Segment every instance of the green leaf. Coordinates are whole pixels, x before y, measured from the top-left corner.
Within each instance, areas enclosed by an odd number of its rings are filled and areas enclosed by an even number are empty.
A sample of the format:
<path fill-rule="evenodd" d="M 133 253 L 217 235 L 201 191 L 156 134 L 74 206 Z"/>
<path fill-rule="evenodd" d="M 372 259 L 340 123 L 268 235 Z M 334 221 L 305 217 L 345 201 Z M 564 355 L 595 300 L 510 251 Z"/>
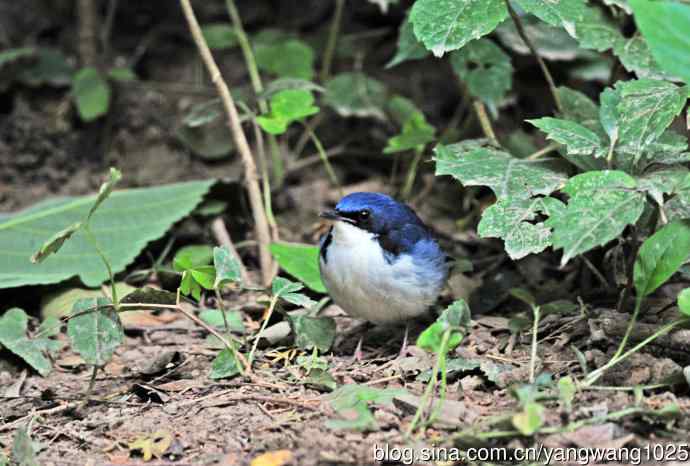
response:
<path fill-rule="evenodd" d="M 234 28 L 227 23 L 221 22 L 204 25 L 202 28 L 202 34 L 209 48 L 216 50 L 228 49 L 235 47 L 238 43 L 237 37 Z"/>
<path fill-rule="evenodd" d="M 570 259 L 597 246 L 604 244 L 620 235 L 625 227 L 636 222 L 645 207 L 644 194 L 635 190 L 636 184 L 633 178 L 621 171 L 593 171 L 577 175 L 569 180 L 563 191 L 570 196 L 566 209 L 545 221 L 546 226 L 552 228 L 552 241 L 554 249 L 563 249 L 561 265 L 565 265 Z"/>
<path fill-rule="evenodd" d="M 201 285 L 204 289 L 213 290 L 216 278 L 215 273 L 215 267 L 208 265 L 210 266 L 202 266 L 189 270 L 191 275 L 197 283 Z"/>
<path fill-rule="evenodd" d="M 566 376 L 559 379 L 558 384 L 559 396 L 565 407 L 569 413 L 572 409 L 572 403 L 576 394 L 576 387 L 572 377 Z"/>
<path fill-rule="evenodd" d="M 395 56 L 384 66 L 387 68 L 391 68 L 405 61 L 421 59 L 426 57 L 429 53 L 422 43 L 419 42 L 414 34 L 412 23 L 407 16 L 400 26 L 397 44 L 397 50 Z"/>
<path fill-rule="evenodd" d="M 308 80 L 312 80 L 314 73 L 314 53 L 311 47 L 303 41 L 294 38 L 283 41 L 278 41 L 270 44 L 264 42 L 256 44 L 255 49 L 255 56 L 258 67 L 262 70 L 280 77 L 298 78 Z"/>
<path fill-rule="evenodd" d="M 95 68 L 89 67 L 84 67 L 75 74 L 72 86 L 72 91 L 76 101 L 78 111 L 81 119 L 85 121 L 91 121 L 107 113 L 110 104 L 111 90 L 108 83 Z"/>
<path fill-rule="evenodd" d="M 601 142 L 597 134 L 576 122 L 572 121 L 548 117 L 544 117 L 536 120 L 526 120 L 547 134 L 547 138 L 555 141 L 566 146 L 568 155 L 575 156 L 582 155 L 599 157 L 605 155 Z"/>
<path fill-rule="evenodd" d="M 73 348 L 82 358 L 86 363 L 99 367 L 104 366 L 112 357 L 115 350 L 124 340 L 124 332 L 117 312 L 113 309 L 111 300 L 104 298 L 87 298 L 75 302 L 72 309 L 72 314 L 77 316 L 69 319 L 67 332 Z M 110 307 L 95 309 L 98 306 L 109 306 Z M 94 309 L 88 312 L 83 312 L 89 309 Z"/>
<path fill-rule="evenodd" d="M 68 86 L 73 82 L 74 68 L 65 56 L 60 50 L 46 47 L 41 47 L 36 51 L 38 59 L 34 64 L 21 70 L 18 75 L 18 79 L 22 82 L 27 85 L 36 87 L 44 85 L 59 86 Z"/>
<path fill-rule="evenodd" d="M 512 422 L 515 428 L 521 433 L 526 436 L 534 435 L 543 424 L 544 420 L 543 418 L 545 409 L 541 404 L 534 402 L 529 402 L 524 407 L 522 411 L 513 415 Z"/>
<path fill-rule="evenodd" d="M 679 294 L 677 298 L 677 302 L 679 309 L 680 313 L 690 318 L 690 288 L 684 288 Z"/>
<path fill-rule="evenodd" d="M 577 19 L 575 23 L 575 34 L 581 47 L 598 51 L 603 52 L 612 48 L 617 44 L 625 40 L 616 26 L 607 20 L 599 8 L 589 6 L 585 8 L 583 16 Z"/>
<path fill-rule="evenodd" d="M 55 232 L 66 228 L 87 215 L 96 198 L 95 195 L 46 201 L 0 221 L 0 262 L 6 265 L 0 269 L 0 288 L 14 287 L 31 284 L 45 284 L 56 283 L 76 275 L 88 286 L 96 287 L 109 277 L 103 263 L 82 231 L 77 231 L 58 253 L 39 265 L 32 264 L 29 259 L 38 244 L 45 242 Z M 162 236 L 169 227 L 188 213 L 196 206 L 215 180 L 205 180 L 150 188 L 134 189 L 114 192 L 93 215 L 90 224 L 90 229 L 111 264 L 114 273 L 121 271 L 134 259 L 148 242 Z"/>
<path fill-rule="evenodd" d="M 386 103 L 387 95 L 384 84 L 359 72 L 342 73 L 329 80 L 326 84 L 326 90 L 325 103 L 331 107 L 340 115 L 344 117 L 357 117 L 361 118 L 372 117 L 384 120 L 385 116 L 383 109 Z"/>
<path fill-rule="evenodd" d="M 28 424 L 18 428 L 15 433 L 12 448 L 12 454 L 13 464 L 20 466 L 40 466 L 37 455 L 39 449 L 37 444 L 31 439 L 28 429 L 29 429 Z"/>
<path fill-rule="evenodd" d="M 318 303 L 307 296 L 301 293 L 285 293 L 281 295 L 282 299 L 290 303 L 309 309 L 313 306 Z"/>
<path fill-rule="evenodd" d="M 260 98 L 269 99 L 274 95 L 285 90 L 298 90 L 323 93 L 326 92 L 325 88 L 310 81 L 296 78 L 282 78 L 271 81 L 259 95 Z"/>
<path fill-rule="evenodd" d="M 483 140 L 469 140 L 459 143 L 445 146 L 440 144 L 434 149 L 436 165 L 436 175 L 451 175 L 465 186 L 479 186 L 484 185 L 490 187 L 498 199 L 509 198 L 528 198 L 538 195 L 548 195 L 562 186 L 567 178 L 565 174 L 559 170 L 554 162 L 546 160 L 526 160 L 514 158 L 505 152 L 483 144 Z"/>
<path fill-rule="evenodd" d="M 372 412 L 371 412 L 368 405 L 391 405 L 394 397 L 399 396 L 406 395 L 407 391 L 403 389 L 379 389 L 363 385 L 349 384 L 338 388 L 330 394 L 328 398 L 333 409 L 341 415 L 346 415 L 348 419 L 327 420 L 326 426 L 332 429 L 349 429 L 361 431 L 368 431 L 377 430 L 378 426 Z"/>
<path fill-rule="evenodd" d="M 304 315 L 289 315 L 289 321 L 295 335 L 295 344 L 300 348 L 309 350 L 315 348 L 322 352 L 327 352 L 332 345 L 336 335 L 336 324 L 333 318 L 329 317 L 312 317 Z"/>
<path fill-rule="evenodd" d="M 615 88 L 620 94 L 620 102 L 617 106 L 619 118 L 618 125 L 620 129 L 617 151 L 628 153 L 632 160 L 633 167 L 638 162 L 649 145 L 658 139 L 682 109 L 687 99 L 687 94 L 685 89 L 664 81 L 641 79 L 616 83 Z"/>
<path fill-rule="evenodd" d="M 321 279 L 319 268 L 319 247 L 315 246 L 308 246 L 295 243 L 272 243 L 270 246 L 271 253 L 283 270 L 303 283 L 312 290 L 321 293 L 326 293 L 326 289 Z"/>
<path fill-rule="evenodd" d="M 586 9 L 586 4 L 585 0 L 517 0 L 517 3 L 527 12 L 533 14 L 543 21 L 553 26 L 563 27 L 572 37 L 577 37 L 575 27 L 577 22 L 584 17 Z"/>
<path fill-rule="evenodd" d="M 28 323 L 28 318 L 26 314 L 22 309 L 16 308 L 12 308 L 4 312 L 0 320 L 0 343 L 22 359 L 44 377 L 51 371 L 51 363 L 43 354 L 42 349 L 49 340 L 45 338 L 29 339 L 26 335 Z"/>
<path fill-rule="evenodd" d="M 415 345 L 421 348 L 437 354 L 443 351 L 448 352 L 455 348 L 462 340 L 470 322 L 470 309 L 464 300 L 460 299 L 454 302 L 445 309 L 432 325 L 431 325 L 420 334 Z M 450 332 L 446 348 L 443 347 L 443 336 L 446 331 Z"/>
<path fill-rule="evenodd" d="M 99 191 L 97 195 L 96 200 L 91 208 L 88 213 L 86 219 L 86 223 L 88 223 L 94 213 L 100 206 L 110 195 L 115 186 L 119 181 L 122 177 L 122 173 L 117 169 L 111 167 L 109 173 L 108 179 L 100 186 Z"/>
<path fill-rule="evenodd" d="M 271 295 L 276 296 L 281 296 L 285 294 L 292 293 L 302 290 L 304 286 L 300 283 L 293 282 L 282 277 L 275 277 L 272 283 Z"/>
<path fill-rule="evenodd" d="M 505 3 L 501 0 L 417 0 L 412 7 L 410 18 L 414 28 L 415 35 L 435 56 L 440 57 L 445 53 L 462 47 L 471 40 L 479 38 L 492 32 L 508 15 Z"/>
<path fill-rule="evenodd" d="M 58 252 L 65 242 L 73 236 L 82 226 L 82 222 L 77 222 L 58 232 L 45 242 L 38 251 L 33 254 L 30 259 L 32 263 L 39 263 L 52 254 Z"/>
<path fill-rule="evenodd" d="M 639 78 L 662 79 L 668 79 L 672 77 L 667 73 L 663 71 L 654 58 L 644 37 L 636 35 L 627 40 L 620 40 L 615 43 L 613 49 L 614 53 L 618 58 L 625 69 L 630 72 L 635 73 Z"/>
<path fill-rule="evenodd" d="M 516 260 L 524 257 L 532 253 L 537 253 L 542 251 L 551 244 L 551 230 L 540 221 L 536 221 L 537 214 L 542 213 L 548 216 L 557 215 L 566 207 L 561 201 L 551 197 L 539 197 L 530 199 L 518 198 L 505 198 L 501 199 L 493 205 L 484 210 L 477 230 L 480 237 L 487 238 L 494 237 L 503 239 L 505 243 L 505 249 L 511 259 Z"/>
<path fill-rule="evenodd" d="M 551 26 L 530 15 L 522 15 L 521 21 L 527 37 L 532 41 L 538 54 L 545 59 L 571 61 L 577 58 L 585 58 L 589 53 L 584 49 L 580 47 L 576 39 L 569 35 L 563 28 Z M 504 46 L 518 54 L 525 55 L 531 55 L 531 51 L 525 44 L 517 31 L 513 21 L 505 21 L 496 28 L 496 32 Z"/>
<path fill-rule="evenodd" d="M 23 58 L 31 57 L 35 55 L 36 50 L 32 47 L 23 47 L 21 48 L 15 48 L 3 50 L 0 54 L 0 68 L 8 64 Z"/>
<path fill-rule="evenodd" d="M 417 114 L 423 114 L 423 113 L 412 100 L 400 95 L 393 95 L 388 101 L 386 105 L 386 110 L 390 117 L 397 125 L 402 127 L 405 123 Z"/>
<path fill-rule="evenodd" d="M 512 88 L 512 77 L 513 69 L 510 61 L 510 57 L 489 39 L 479 39 L 471 42 L 461 49 L 452 53 L 450 59 L 453 69 L 460 79 L 464 81 L 470 94 L 488 105 L 493 112 L 505 100 L 507 92 Z"/>
<path fill-rule="evenodd" d="M 196 281 L 192 275 L 190 270 L 185 270 L 183 273 L 179 288 L 181 293 L 187 296 L 191 295 L 195 299 L 198 301 L 201 299 L 201 288 L 200 284 Z"/>
<path fill-rule="evenodd" d="M 680 267 L 690 254 L 690 221 L 677 221 L 668 224 L 656 232 L 645 241 L 640 248 L 634 266 L 633 277 L 636 290 L 639 299 L 650 294 L 671 277 Z"/>
<path fill-rule="evenodd" d="M 115 67 L 108 70 L 108 77 L 113 80 L 123 82 L 135 81 L 138 78 L 132 69 L 124 67 Z"/>
<path fill-rule="evenodd" d="M 619 122 L 621 119 L 618 108 L 621 98 L 619 90 L 615 90 L 611 88 L 606 88 L 600 95 L 600 100 L 599 119 L 602 126 L 609 138 L 610 145 L 616 146 L 619 136 Z"/>
<path fill-rule="evenodd" d="M 225 348 L 220 351 L 212 363 L 210 378 L 215 380 L 219 379 L 232 377 L 240 373 L 239 367 L 240 367 L 232 351 L 228 348 Z"/>
<path fill-rule="evenodd" d="M 664 206 L 664 195 L 678 193 L 684 189 L 690 179 L 688 169 L 683 166 L 672 166 L 674 167 L 663 168 L 648 172 L 637 178 L 637 182 L 639 189 L 646 191 L 649 196 L 657 202 L 660 206 Z"/>
<path fill-rule="evenodd" d="M 653 56 L 662 68 L 670 74 L 681 77 L 685 82 L 690 84 L 690 23 L 690 6 L 676 2 L 666 1 L 630 0 L 630 5 L 634 12 L 634 18 L 639 30 L 646 39 Z"/>
<path fill-rule="evenodd" d="M 422 150 L 425 145 L 435 140 L 435 128 L 428 123 L 422 113 L 416 113 L 404 123 L 401 133 L 389 139 L 387 145 L 383 151 L 386 154 L 395 153 L 414 149 L 418 150 Z"/>
<path fill-rule="evenodd" d="M 199 314 L 199 318 L 206 323 L 219 329 L 224 329 L 225 325 L 222 311 L 217 309 L 204 309 Z M 226 311 L 225 316 L 227 320 L 230 331 L 239 333 L 241 334 L 245 332 L 245 328 L 243 322 L 241 313 L 238 311 Z"/>
<path fill-rule="evenodd" d="M 311 115 L 318 113 L 319 108 L 314 105 L 314 98 L 311 92 L 302 90 L 285 90 L 277 93 L 272 96 L 270 102 L 271 111 L 269 115 L 257 117 L 257 123 L 267 132 L 271 134 L 280 134 L 284 133 L 290 123 L 301 120 Z"/>
<path fill-rule="evenodd" d="M 214 285 L 214 289 L 227 283 L 241 283 L 241 279 L 240 264 L 230 251 L 226 245 L 222 247 L 213 247 L 213 259 L 216 275 L 216 279 Z"/>
<path fill-rule="evenodd" d="M 592 124 L 597 124 L 599 119 L 599 110 L 596 104 L 586 95 L 579 91 L 563 86 L 557 88 L 557 92 L 560 100 L 563 107 L 562 112 L 559 116 L 564 119 L 575 121 L 590 129 Z"/>
<path fill-rule="evenodd" d="M 202 266 L 208 265 L 212 262 L 214 255 L 213 247 L 203 244 L 198 245 L 190 245 L 180 248 L 175 255 L 173 262 L 174 269 L 178 271 L 182 271 L 191 269 Z"/>

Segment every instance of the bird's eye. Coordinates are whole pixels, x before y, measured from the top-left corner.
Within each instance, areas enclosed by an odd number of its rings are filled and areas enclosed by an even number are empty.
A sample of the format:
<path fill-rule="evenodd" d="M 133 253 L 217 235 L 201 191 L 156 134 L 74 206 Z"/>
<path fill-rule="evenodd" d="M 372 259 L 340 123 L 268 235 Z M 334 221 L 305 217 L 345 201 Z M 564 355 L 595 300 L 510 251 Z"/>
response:
<path fill-rule="evenodd" d="M 363 210 L 359 212 L 359 216 L 360 220 L 364 220 L 368 219 L 370 215 L 370 211 L 368 210 Z"/>

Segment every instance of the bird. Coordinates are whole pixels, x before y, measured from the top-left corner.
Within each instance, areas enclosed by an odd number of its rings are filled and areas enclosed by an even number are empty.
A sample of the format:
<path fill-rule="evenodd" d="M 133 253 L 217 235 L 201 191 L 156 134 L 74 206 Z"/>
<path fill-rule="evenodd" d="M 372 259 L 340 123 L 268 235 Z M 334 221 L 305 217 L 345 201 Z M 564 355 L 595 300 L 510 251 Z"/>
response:
<path fill-rule="evenodd" d="M 448 277 L 447 257 L 430 230 L 409 206 L 385 194 L 376 192 L 355 192 L 345 196 L 336 204 L 335 209 L 322 212 L 320 216 L 334 223 L 320 241 L 319 267 L 322 280 L 332 300 L 350 316 L 363 319 L 375 324 L 405 323 L 405 333 L 400 355 L 406 351 L 409 320 L 424 314 L 437 299 Z M 361 360 L 361 337 L 354 356 Z"/>

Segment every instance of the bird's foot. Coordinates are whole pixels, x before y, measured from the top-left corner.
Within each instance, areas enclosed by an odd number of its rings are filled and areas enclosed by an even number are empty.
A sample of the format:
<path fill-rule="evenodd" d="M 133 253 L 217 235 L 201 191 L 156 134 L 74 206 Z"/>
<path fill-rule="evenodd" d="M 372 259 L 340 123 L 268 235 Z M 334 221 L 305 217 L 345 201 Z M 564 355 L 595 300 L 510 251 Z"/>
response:
<path fill-rule="evenodd" d="M 352 362 L 360 362 L 363 360 L 362 345 L 363 340 L 363 336 L 360 336 L 359 340 L 353 355 Z"/>

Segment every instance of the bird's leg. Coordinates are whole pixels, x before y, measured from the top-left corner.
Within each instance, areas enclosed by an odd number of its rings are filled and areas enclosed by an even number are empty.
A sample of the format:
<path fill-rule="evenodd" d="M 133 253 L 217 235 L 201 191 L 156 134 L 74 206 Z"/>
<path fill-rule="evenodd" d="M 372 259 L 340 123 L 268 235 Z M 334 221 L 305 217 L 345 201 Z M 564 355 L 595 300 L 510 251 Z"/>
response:
<path fill-rule="evenodd" d="M 358 343 L 354 352 L 352 362 L 358 362 L 362 361 L 363 357 L 362 348 L 363 336 L 362 334 L 359 338 Z"/>
<path fill-rule="evenodd" d="M 399 353 L 398 358 L 402 358 L 406 356 L 407 354 L 408 337 L 409 327 L 409 321 L 405 323 L 405 328 L 403 342 Z"/>

